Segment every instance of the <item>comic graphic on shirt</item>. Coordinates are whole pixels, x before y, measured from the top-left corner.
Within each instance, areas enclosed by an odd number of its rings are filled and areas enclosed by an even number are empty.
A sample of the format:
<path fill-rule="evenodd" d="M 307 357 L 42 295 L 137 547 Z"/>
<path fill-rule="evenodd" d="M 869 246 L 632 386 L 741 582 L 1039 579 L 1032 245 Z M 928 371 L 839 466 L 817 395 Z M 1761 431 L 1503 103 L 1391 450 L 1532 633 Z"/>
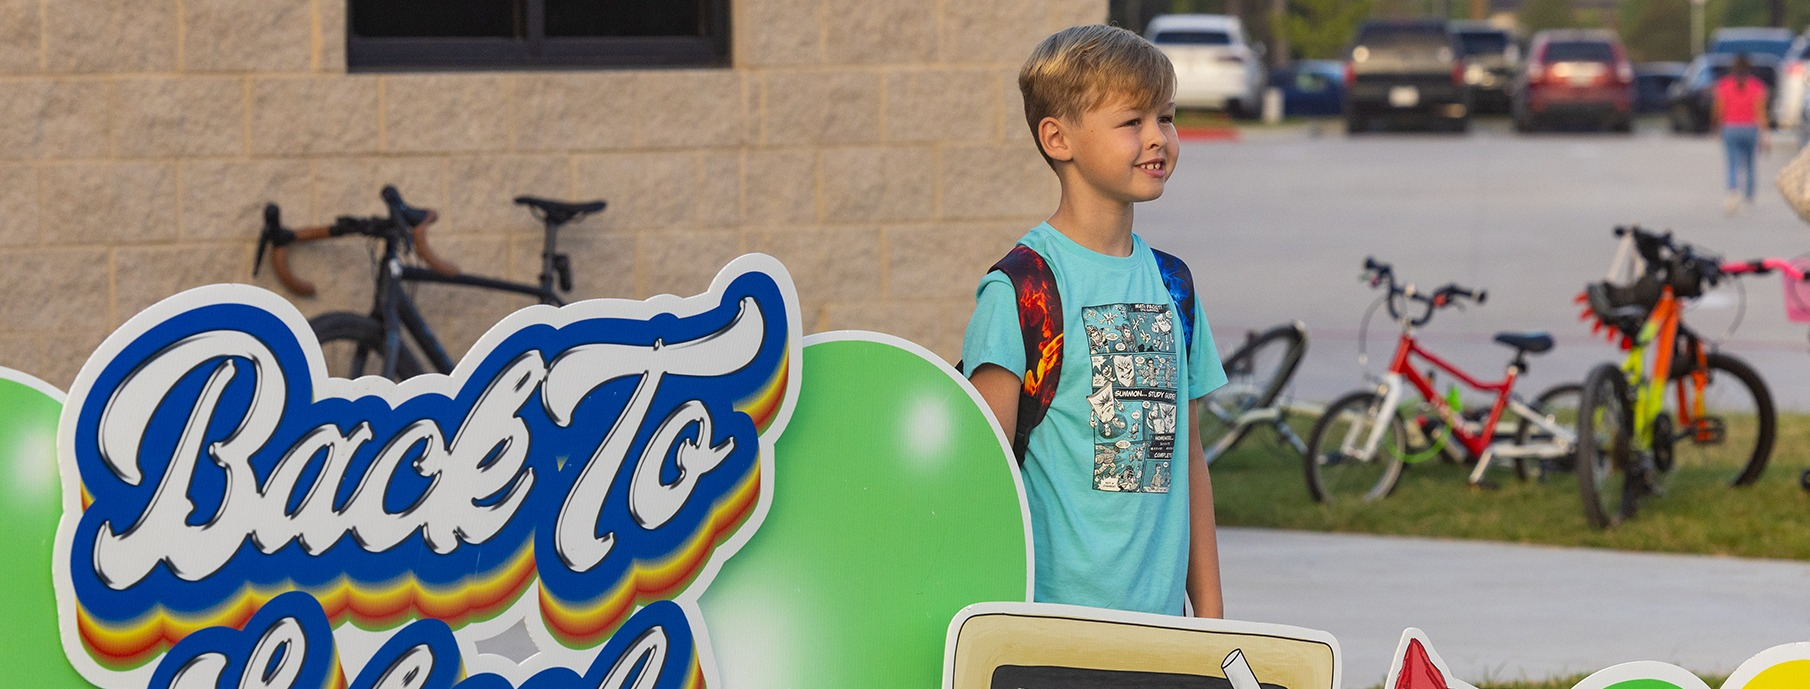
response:
<path fill-rule="evenodd" d="M 1093 487 L 1099 491 L 1168 493 L 1171 477 L 1170 465 L 1176 449 L 1178 355 L 1173 314 L 1169 304 L 1117 304 L 1085 307 L 1082 314 L 1091 356 L 1090 421 L 1095 438 Z"/>

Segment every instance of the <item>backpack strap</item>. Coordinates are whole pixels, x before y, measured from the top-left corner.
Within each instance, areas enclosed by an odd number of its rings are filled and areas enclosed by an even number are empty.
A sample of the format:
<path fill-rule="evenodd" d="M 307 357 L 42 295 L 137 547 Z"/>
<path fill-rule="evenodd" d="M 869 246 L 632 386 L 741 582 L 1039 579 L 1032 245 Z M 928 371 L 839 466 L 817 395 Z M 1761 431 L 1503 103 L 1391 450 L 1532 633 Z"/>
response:
<path fill-rule="evenodd" d="M 1050 406 L 1060 378 L 1064 326 L 1062 306 L 1053 272 L 1042 256 L 1028 246 L 1016 245 L 1006 256 L 995 263 L 991 270 L 1003 272 L 1013 283 L 1025 352 L 1026 371 L 1022 372 L 1022 385 L 1013 440 L 1013 449 L 1021 465 L 1026 455 L 1030 431 L 1043 420 Z"/>
<path fill-rule="evenodd" d="M 1190 270 L 1184 261 L 1177 257 L 1152 248 L 1153 253 L 1165 286 L 1178 310 L 1178 319 L 1181 323 L 1184 337 L 1184 351 L 1191 351 L 1195 327 L 1195 289 Z"/>

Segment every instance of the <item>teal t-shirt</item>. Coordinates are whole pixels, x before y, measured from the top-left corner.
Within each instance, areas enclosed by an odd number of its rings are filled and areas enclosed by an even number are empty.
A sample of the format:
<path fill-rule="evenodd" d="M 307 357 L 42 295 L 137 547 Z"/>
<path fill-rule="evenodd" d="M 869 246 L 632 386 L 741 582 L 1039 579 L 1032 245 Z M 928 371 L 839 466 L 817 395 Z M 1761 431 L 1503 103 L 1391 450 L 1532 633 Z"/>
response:
<path fill-rule="evenodd" d="M 1189 542 L 1188 449 L 1191 439 L 1188 404 L 1227 381 L 1207 323 L 1197 304 L 1192 348 L 1184 352 L 1182 326 L 1149 246 L 1134 234 L 1132 255 L 1118 258 L 1086 249 L 1045 222 L 1018 241 L 1038 252 L 1052 268 L 1063 309 L 1063 363 L 1056 393 L 1045 419 L 1031 431 L 1023 473 L 1035 548 L 1035 600 L 1166 614 L 1182 613 Z M 1003 273 L 990 272 L 980 281 L 976 310 L 966 330 L 962 354 L 969 372 L 988 362 L 1022 376 L 1026 366 L 1013 285 Z"/>

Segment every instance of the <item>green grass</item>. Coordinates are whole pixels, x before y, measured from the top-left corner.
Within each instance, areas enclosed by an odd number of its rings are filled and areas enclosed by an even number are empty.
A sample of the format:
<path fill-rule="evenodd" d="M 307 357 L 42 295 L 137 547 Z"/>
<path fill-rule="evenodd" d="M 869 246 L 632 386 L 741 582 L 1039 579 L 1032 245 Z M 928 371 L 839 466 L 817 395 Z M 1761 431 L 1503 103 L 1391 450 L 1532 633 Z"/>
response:
<path fill-rule="evenodd" d="M 1324 505 L 1313 502 L 1306 489 L 1301 456 L 1279 443 L 1268 429 L 1258 429 L 1212 467 L 1218 523 L 1224 525 L 1417 536 L 1631 550 L 1810 560 L 1810 495 L 1798 487 L 1798 474 L 1810 465 L 1810 415 L 1782 415 L 1774 451 L 1763 477 L 1753 486 L 1733 489 L 1725 482 L 1734 475 L 1727 452 L 1682 446 L 1665 495 L 1645 499 L 1636 517 L 1606 532 L 1586 525 L 1575 476 L 1569 473 L 1558 474 L 1543 482 L 1519 482 L 1509 469 L 1492 467 L 1490 477 L 1501 487 L 1494 490 L 1471 489 L 1465 483 L 1470 467 L 1434 459 L 1407 467 L 1393 495 L 1377 502 Z M 1731 420 L 1730 440 L 1738 439 L 1745 429 Z M 1299 431 L 1306 437 L 1310 420 Z"/>
<path fill-rule="evenodd" d="M 1480 689 L 1570 689 L 1575 686 L 1577 682 L 1581 681 L 1588 675 L 1577 675 L 1568 677 L 1543 680 L 1528 680 L 1509 682 L 1479 682 L 1474 684 Z"/>

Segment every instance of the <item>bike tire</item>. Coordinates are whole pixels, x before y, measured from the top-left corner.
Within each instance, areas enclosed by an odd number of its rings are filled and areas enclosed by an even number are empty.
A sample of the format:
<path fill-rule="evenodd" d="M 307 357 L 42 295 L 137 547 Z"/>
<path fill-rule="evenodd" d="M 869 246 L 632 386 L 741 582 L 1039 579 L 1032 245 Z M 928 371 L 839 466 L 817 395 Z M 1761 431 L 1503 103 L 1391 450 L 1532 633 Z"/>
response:
<path fill-rule="evenodd" d="M 1313 499 L 1322 503 L 1339 503 L 1357 500 L 1368 502 L 1382 499 L 1392 493 L 1401 475 L 1403 464 L 1401 457 L 1405 453 L 1406 427 L 1400 415 L 1391 410 L 1378 410 L 1384 399 L 1374 392 L 1358 391 L 1346 395 L 1330 405 L 1314 426 L 1308 441 L 1304 467 L 1307 486 Z M 1379 417 L 1386 417 L 1389 425 L 1379 442 L 1374 456 L 1368 460 L 1361 460 L 1350 456 L 1342 449 L 1347 438 L 1365 439 Z"/>
<path fill-rule="evenodd" d="M 378 320 L 369 316 L 348 312 L 328 312 L 310 319 L 309 324 L 319 342 L 330 375 L 348 379 L 382 374 L 383 326 Z M 399 349 L 396 368 L 398 381 L 424 372 L 414 354 L 405 345 Z"/>
<path fill-rule="evenodd" d="M 1575 427 L 1581 405 L 1582 385 L 1575 383 L 1566 383 L 1551 387 L 1541 392 L 1530 405 L 1537 412 L 1552 415 L 1555 425 Z M 1515 463 L 1516 474 L 1524 481 L 1544 480 L 1547 470 L 1567 471 L 1574 467 L 1569 458 L 1560 458 L 1556 461 L 1550 462 L 1528 458 L 1516 458 Z M 1551 436 L 1530 420 L 1523 418 L 1518 422 L 1514 438 L 1517 445 L 1551 441 Z"/>
<path fill-rule="evenodd" d="M 1756 371 L 1742 360 L 1721 352 L 1710 352 L 1706 360 L 1709 378 L 1703 394 L 1706 409 L 1705 418 L 1699 424 L 1715 422 L 1723 431 L 1713 438 L 1680 427 L 1677 449 L 1693 448 L 1690 452 L 1676 454 L 1685 464 L 1725 471 L 1732 465 L 1738 467 L 1729 481 L 1731 486 L 1740 487 L 1753 484 L 1760 478 L 1768 463 L 1776 440 L 1776 410 L 1769 389 Z M 1688 369 L 1675 378 L 1675 384 L 1690 384 Z M 1676 395 L 1667 395 L 1668 407 L 1676 404 Z"/>
<path fill-rule="evenodd" d="M 1209 464 L 1238 444 L 1248 433 L 1250 426 L 1236 424 L 1235 420 L 1249 411 L 1271 406 L 1293 375 L 1305 351 L 1306 335 L 1298 323 L 1273 327 L 1247 341 L 1223 361 L 1223 366 L 1228 379 L 1226 384 L 1204 397 L 1206 413 L 1194 423 Z"/>
<path fill-rule="evenodd" d="M 1582 384 L 1579 412 L 1575 466 L 1586 521 L 1594 528 L 1608 529 L 1631 517 L 1636 509 L 1639 495 L 1638 481 L 1630 479 L 1628 469 L 1631 464 L 1633 419 L 1628 382 L 1619 367 L 1605 364 L 1593 369 Z"/>

